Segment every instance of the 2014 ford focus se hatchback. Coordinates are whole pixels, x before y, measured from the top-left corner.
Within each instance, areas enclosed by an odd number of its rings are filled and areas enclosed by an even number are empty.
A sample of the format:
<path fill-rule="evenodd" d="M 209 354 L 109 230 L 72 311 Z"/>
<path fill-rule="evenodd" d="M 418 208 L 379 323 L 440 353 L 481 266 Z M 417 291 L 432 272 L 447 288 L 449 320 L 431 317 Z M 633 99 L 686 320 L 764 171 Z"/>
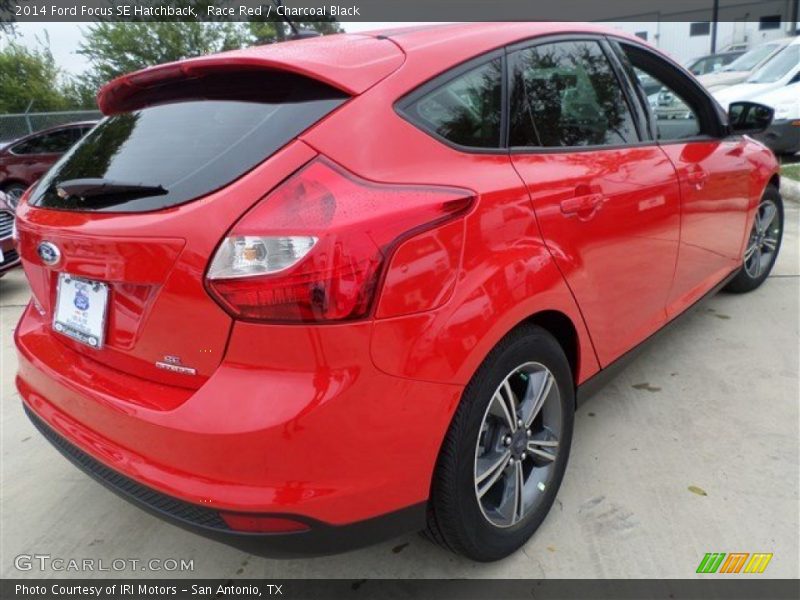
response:
<path fill-rule="evenodd" d="M 776 162 L 770 151 L 738 131 L 770 122 L 767 108 L 742 104 L 729 118 L 689 74 L 636 38 L 590 25 L 519 23 L 456 25 L 304 40 L 193 59 L 143 70 L 110 82 L 98 95 L 105 119 L 30 190 L 18 211 L 19 249 L 33 296 L 15 332 L 20 364 L 17 384 L 29 417 L 47 438 L 77 465 L 130 500 L 186 527 L 257 552 L 269 539 L 292 551 L 321 551 L 424 527 L 435 541 L 477 560 L 501 559 L 526 542 L 547 515 L 566 470 L 576 405 L 640 344 L 718 287 L 747 292 L 765 281 L 779 249 L 783 219 Z M 645 76 L 658 81 L 682 108 L 661 120 L 638 82 Z"/>

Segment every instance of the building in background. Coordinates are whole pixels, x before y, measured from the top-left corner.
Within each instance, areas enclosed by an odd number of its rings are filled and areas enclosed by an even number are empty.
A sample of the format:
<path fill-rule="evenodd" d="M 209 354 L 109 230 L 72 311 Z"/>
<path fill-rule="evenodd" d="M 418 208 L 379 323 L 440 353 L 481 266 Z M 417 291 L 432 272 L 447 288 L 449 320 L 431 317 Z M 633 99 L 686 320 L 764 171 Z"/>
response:
<path fill-rule="evenodd" d="M 767 40 L 796 35 L 798 30 L 798 0 L 707 0 L 710 6 L 701 11 L 696 8 L 697 2 L 688 3 L 683 0 L 673 0 L 668 10 L 630 15 L 622 15 L 610 25 L 641 37 L 670 55 L 679 62 L 683 63 L 700 56 L 735 48 L 751 48 Z M 708 17 L 709 7 L 717 17 L 711 21 L 699 19 Z"/>

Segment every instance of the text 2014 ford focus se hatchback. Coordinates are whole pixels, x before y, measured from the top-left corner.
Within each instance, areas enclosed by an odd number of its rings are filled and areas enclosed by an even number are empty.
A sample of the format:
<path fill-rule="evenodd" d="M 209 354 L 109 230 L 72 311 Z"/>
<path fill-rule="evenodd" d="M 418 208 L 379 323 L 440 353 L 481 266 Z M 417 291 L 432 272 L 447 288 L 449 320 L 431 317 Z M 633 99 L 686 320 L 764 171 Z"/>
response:
<path fill-rule="evenodd" d="M 566 470 L 576 404 L 638 345 L 721 285 L 741 293 L 763 283 L 779 250 L 783 220 L 776 161 L 770 151 L 740 132 L 768 126 L 771 110 L 754 104 L 735 104 L 730 119 L 687 72 L 636 39 L 590 25 L 529 23 L 457 25 L 293 41 L 155 67 L 117 79 L 101 90 L 98 102 L 107 117 L 30 191 L 18 211 L 19 252 L 34 295 L 15 333 L 21 362 L 17 382 L 27 413 L 44 435 L 78 466 L 129 499 L 188 528 L 252 549 L 277 540 L 289 551 L 321 551 L 425 526 L 434 541 L 477 560 L 499 559 L 522 545 L 545 519 Z M 638 82 L 645 75 L 660 82 L 684 109 L 659 120 Z"/>

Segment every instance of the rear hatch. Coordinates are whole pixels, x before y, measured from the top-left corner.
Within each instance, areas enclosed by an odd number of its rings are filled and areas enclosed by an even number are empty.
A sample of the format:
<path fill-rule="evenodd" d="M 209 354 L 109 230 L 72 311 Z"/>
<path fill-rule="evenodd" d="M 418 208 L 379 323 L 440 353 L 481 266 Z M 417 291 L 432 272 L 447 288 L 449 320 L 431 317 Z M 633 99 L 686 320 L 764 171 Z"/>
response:
<path fill-rule="evenodd" d="M 229 315 L 212 300 L 204 288 L 204 274 L 216 246 L 239 217 L 282 180 L 312 158 L 315 152 L 294 138 L 350 98 L 345 85 L 336 87 L 295 69 L 277 71 L 275 59 L 262 69 L 250 59 L 243 64 L 228 56 L 223 59 L 210 58 L 158 68 L 110 84 L 100 95 L 105 112 L 111 114 L 44 176 L 19 210 L 18 225 L 23 265 L 31 285 L 35 306 L 58 342 L 118 370 L 161 383 L 197 388 L 211 375 L 223 357 L 232 321 Z"/>

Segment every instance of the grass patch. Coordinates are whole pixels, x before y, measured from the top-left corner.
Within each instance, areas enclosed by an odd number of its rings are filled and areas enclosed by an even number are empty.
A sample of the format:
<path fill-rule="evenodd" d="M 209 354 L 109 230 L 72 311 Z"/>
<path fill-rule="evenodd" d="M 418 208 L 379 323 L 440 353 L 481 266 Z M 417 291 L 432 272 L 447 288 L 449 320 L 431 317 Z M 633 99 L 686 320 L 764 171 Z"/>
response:
<path fill-rule="evenodd" d="M 781 176 L 789 178 L 800 182 L 800 163 L 795 163 L 797 164 L 785 165 L 781 168 Z"/>

